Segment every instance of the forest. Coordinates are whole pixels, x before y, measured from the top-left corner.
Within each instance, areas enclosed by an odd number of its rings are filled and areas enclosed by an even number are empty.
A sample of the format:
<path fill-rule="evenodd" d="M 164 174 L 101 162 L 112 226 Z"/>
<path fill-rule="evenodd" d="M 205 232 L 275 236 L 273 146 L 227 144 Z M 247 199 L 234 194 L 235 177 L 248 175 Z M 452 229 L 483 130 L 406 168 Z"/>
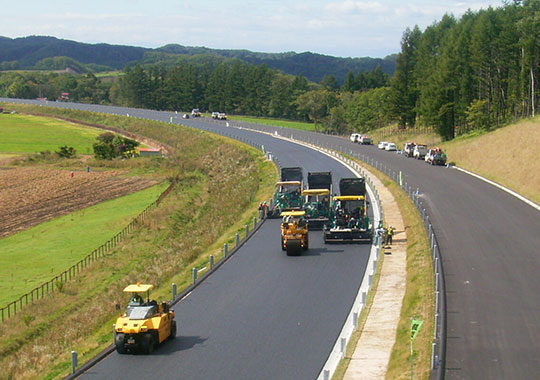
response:
<path fill-rule="evenodd" d="M 207 55 L 205 60 L 184 59 L 180 64 L 168 65 L 147 63 L 127 66 L 115 81 L 102 81 L 91 73 L 80 75 L 26 72 L 0 72 L 0 96 L 29 98 L 42 97 L 56 100 L 61 92 L 69 92 L 72 101 L 183 111 L 194 108 L 237 114 L 310 121 L 315 123 L 320 131 L 341 134 L 353 132 L 365 132 L 392 124 L 400 128 L 433 127 L 445 141 L 472 130 L 490 130 L 519 119 L 535 115 L 538 104 L 537 78 L 539 74 L 540 44 L 540 0 L 514 0 L 501 7 L 469 12 L 458 18 L 448 14 L 422 31 L 417 27 L 405 30 L 401 42 L 401 50 L 397 56 L 395 74 L 391 77 L 379 66 L 371 70 L 348 71 L 342 82 L 329 73 L 316 83 L 301 75 L 286 74 L 264 64 L 254 64 L 238 59 L 216 60 Z"/>

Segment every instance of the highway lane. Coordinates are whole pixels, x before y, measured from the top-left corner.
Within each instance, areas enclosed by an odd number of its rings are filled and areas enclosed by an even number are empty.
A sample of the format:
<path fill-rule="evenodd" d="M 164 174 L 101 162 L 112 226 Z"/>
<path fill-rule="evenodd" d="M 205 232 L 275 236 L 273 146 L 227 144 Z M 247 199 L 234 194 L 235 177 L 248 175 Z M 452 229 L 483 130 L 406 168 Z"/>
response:
<path fill-rule="evenodd" d="M 278 130 L 282 135 L 293 133 L 295 138 L 302 138 L 328 145 L 345 152 L 354 154 L 396 172 L 402 171 L 404 181 L 414 189 L 419 188 L 422 201 L 434 226 L 442 253 L 447 292 L 447 338 L 446 379 L 537 379 L 540 375 L 540 299 L 537 295 L 540 288 L 540 256 L 538 252 L 540 225 L 540 212 L 507 193 L 485 182 L 454 169 L 430 166 L 425 163 L 390 152 L 379 151 L 375 146 L 360 146 L 338 137 L 295 131 L 291 132 L 271 127 L 255 126 L 266 131 Z"/>
<path fill-rule="evenodd" d="M 164 344 L 153 355 L 119 355 L 114 352 L 82 375 L 82 379 L 145 379 L 152 377 L 192 379 L 210 378 L 281 379 L 312 379 L 317 377 L 333 346 L 354 301 L 366 269 L 370 245 L 324 245 L 321 231 L 310 232 L 310 250 L 299 257 L 289 257 L 280 249 L 279 220 L 269 220 L 261 228 L 235 255 L 197 287 L 191 294 L 174 307 L 178 324 L 178 339 Z M 283 166 L 302 166 L 305 171 L 333 171 L 336 186 L 340 177 L 351 177 L 352 173 L 336 161 L 320 153 L 274 137 L 230 128 L 198 119 L 198 127 L 246 139 L 255 139 L 276 155 Z M 168 113 L 63 104 L 62 105 L 106 112 L 115 112 L 168 121 L 171 117 Z"/>
<path fill-rule="evenodd" d="M 540 372 L 540 299 L 537 295 L 540 284 L 540 257 L 538 250 L 540 223 L 540 213 L 514 197 L 484 182 L 453 169 L 430 166 L 422 162 L 393 153 L 379 151 L 375 146 L 360 146 L 338 137 L 230 121 L 230 125 L 241 125 L 300 138 L 362 157 L 397 172 L 401 170 L 405 181 L 414 189 L 419 187 L 423 204 L 431 218 L 439 240 L 446 276 L 448 319 L 447 366 L 446 379 L 504 379 L 508 378 L 525 379 L 537 379 Z"/>

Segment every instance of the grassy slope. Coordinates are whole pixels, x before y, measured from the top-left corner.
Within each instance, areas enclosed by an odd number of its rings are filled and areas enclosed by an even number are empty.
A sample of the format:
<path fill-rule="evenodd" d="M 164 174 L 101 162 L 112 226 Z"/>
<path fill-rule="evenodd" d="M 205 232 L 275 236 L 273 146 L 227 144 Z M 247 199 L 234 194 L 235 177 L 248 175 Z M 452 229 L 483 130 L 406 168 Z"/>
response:
<path fill-rule="evenodd" d="M 99 204 L 41 224 L 35 227 L 0 240 L 0 305 L 2 306 L 50 279 L 90 253 L 94 249 L 109 240 L 111 236 L 120 231 L 137 215 L 151 203 L 156 200 L 160 193 L 169 185 L 165 182 L 145 190 Z"/>
<path fill-rule="evenodd" d="M 450 161 L 461 167 L 486 177 L 515 191 L 539 204 L 540 202 L 540 154 L 540 116 L 533 119 L 524 120 L 512 125 L 487 133 L 477 136 L 462 136 L 441 145 L 446 152 Z"/>
<path fill-rule="evenodd" d="M 61 146 L 65 145 L 74 147 L 78 153 L 85 154 L 90 154 L 92 151 L 92 145 L 95 141 L 95 139 L 102 131 L 54 119 L 35 116 L 15 114 L 5 114 L 0 116 L 0 151 L 4 152 L 33 153 L 48 150 L 52 152 L 58 150 Z"/>

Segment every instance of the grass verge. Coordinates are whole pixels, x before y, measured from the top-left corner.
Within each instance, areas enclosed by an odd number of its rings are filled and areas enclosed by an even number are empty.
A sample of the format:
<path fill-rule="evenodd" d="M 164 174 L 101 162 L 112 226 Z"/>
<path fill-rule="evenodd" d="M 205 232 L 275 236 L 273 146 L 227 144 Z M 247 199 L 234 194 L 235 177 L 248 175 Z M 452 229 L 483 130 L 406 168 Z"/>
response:
<path fill-rule="evenodd" d="M 383 173 L 363 162 L 358 162 L 380 179 L 383 184 L 394 196 L 402 215 L 407 235 L 407 269 L 406 288 L 397 331 L 396 340 L 393 347 L 385 379 L 410 379 L 410 318 L 414 317 L 425 321 L 414 342 L 414 379 L 429 379 L 431 347 L 434 315 L 433 280 L 431 256 L 428 241 L 422 220 L 413 203 L 399 187 L 399 186 Z M 340 363 L 333 378 L 335 380 L 343 379 L 359 339 L 373 301 L 380 277 L 380 269 L 384 259 L 377 264 L 377 269 L 374 279 L 374 286 L 367 298 L 367 307 L 363 309 L 359 317 L 359 329 L 354 333 L 348 344 L 345 357 Z"/>
<path fill-rule="evenodd" d="M 311 131 L 315 131 L 317 127 L 316 124 L 305 122 L 295 121 L 276 119 L 263 118 L 243 116 L 233 116 L 228 116 L 229 120 L 234 120 L 259 124 L 288 128 L 302 130 Z"/>

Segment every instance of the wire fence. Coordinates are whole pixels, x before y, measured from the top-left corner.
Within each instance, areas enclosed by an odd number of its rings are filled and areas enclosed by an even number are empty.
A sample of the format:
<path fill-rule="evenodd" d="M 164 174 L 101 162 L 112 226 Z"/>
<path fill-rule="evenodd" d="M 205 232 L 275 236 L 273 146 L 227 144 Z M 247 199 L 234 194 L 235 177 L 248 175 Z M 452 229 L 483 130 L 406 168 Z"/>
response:
<path fill-rule="evenodd" d="M 70 280 L 91 264 L 100 258 L 104 257 L 112 249 L 128 234 L 132 232 L 138 224 L 142 223 L 150 211 L 159 205 L 164 198 L 168 195 L 175 185 L 174 180 L 160 195 L 156 200 L 149 205 L 139 214 L 125 227 L 110 239 L 72 266 L 54 277 L 50 280 L 33 289 L 16 300 L 9 303 L 0 309 L 1 321 L 2 322 L 22 311 L 23 307 L 45 297 L 56 290 L 60 291 L 65 283 Z"/>

